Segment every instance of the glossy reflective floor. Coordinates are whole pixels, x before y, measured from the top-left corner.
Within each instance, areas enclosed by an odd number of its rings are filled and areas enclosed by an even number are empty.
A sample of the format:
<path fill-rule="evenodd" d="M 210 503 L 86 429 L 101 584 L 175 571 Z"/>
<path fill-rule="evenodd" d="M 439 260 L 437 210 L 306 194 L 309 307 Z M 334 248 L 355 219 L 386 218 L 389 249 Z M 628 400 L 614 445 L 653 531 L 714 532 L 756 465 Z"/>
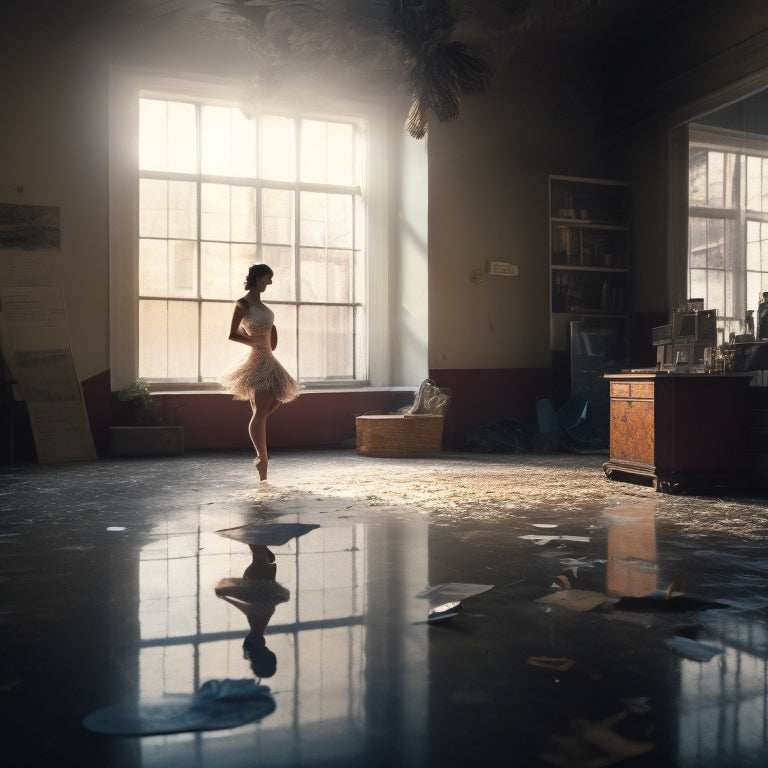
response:
<path fill-rule="evenodd" d="M 344 451 L 277 454 L 270 464 L 270 483 L 260 487 L 244 454 L 0 468 L 1 701 L 4 717 L 2 765 L 111 767 L 228 766 L 688 766 L 768 766 L 768 509 L 761 499 L 677 498 L 602 478 L 600 457 L 553 456 L 553 470 L 589 477 L 599 491 L 526 503 L 524 494 L 507 503 L 487 492 L 488 478 L 515 472 L 528 478 L 528 457 L 451 455 L 431 460 L 377 460 Z M 229 728 L 142 736 L 107 736 L 84 728 L 83 718 L 110 705 L 139 706 L 160 721 L 209 681 L 245 680 L 267 686 L 260 720 Z M 443 491 L 472 496 L 473 481 L 484 486 L 475 506 L 445 515 L 434 505 L 404 502 L 425 497 L 421 480 L 425 467 L 442 478 Z M 371 492 L 361 498 L 334 492 L 332 480 L 340 472 L 396 480 L 403 504 Z M 450 611 L 451 591 L 475 592 Z M 439 585 L 454 585 L 432 599 L 419 594 Z M 328 478 L 312 492 L 308 478 Z"/>

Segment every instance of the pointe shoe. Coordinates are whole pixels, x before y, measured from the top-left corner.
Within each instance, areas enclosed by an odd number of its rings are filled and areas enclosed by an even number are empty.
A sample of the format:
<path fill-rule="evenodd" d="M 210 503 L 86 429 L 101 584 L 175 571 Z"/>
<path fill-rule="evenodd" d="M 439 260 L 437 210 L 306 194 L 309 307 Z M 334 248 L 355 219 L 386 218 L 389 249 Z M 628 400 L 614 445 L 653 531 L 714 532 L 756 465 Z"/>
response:
<path fill-rule="evenodd" d="M 263 483 L 267 478 L 267 461 L 262 461 L 262 459 L 257 457 L 253 462 L 254 466 L 258 471 L 260 479 Z"/>

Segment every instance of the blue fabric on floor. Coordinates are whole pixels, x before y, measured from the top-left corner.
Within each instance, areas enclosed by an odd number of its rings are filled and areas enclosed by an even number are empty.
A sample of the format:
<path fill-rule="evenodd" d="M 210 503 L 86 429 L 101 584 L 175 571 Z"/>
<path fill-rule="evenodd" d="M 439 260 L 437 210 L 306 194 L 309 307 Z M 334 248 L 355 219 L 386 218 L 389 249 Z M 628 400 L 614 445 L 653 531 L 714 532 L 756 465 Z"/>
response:
<path fill-rule="evenodd" d="M 226 729 L 257 721 L 273 712 L 276 705 L 268 687 L 257 684 L 254 679 L 225 680 L 208 680 L 194 695 L 181 694 L 167 695 L 152 701 L 111 705 L 92 712 L 84 718 L 83 724 L 88 730 L 107 735 L 132 736 L 165 734 L 182 732 Z"/>

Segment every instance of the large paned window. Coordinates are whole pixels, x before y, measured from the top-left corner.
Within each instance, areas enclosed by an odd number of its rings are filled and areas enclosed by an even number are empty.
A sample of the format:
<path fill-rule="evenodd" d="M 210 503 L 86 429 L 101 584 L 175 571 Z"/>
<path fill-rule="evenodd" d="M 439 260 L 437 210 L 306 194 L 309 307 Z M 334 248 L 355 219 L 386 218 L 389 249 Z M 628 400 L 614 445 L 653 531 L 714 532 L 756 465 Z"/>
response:
<path fill-rule="evenodd" d="M 221 373 L 244 356 L 244 347 L 226 340 L 234 301 L 245 293 L 243 285 L 250 264 L 267 263 L 276 274 L 263 299 L 273 310 L 280 340 L 275 354 L 301 384 L 365 382 L 368 378 L 366 313 L 365 218 L 362 190 L 364 159 L 363 125 L 354 119 L 322 119 L 294 114 L 260 113 L 247 119 L 239 106 L 182 99 L 173 100 L 145 95 L 139 101 L 138 376 L 153 382 L 214 382 Z"/>
<path fill-rule="evenodd" d="M 704 299 L 706 309 L 718 309 L 718 328 L 723 334 L 719 341 L 727 341 L 731 333 L 744 333 L 746 311 L 757 309 L 761 293 L 768 290 L 768 138 L 741 132 L 692 126 L 690 130 L 689 147 L 689 185 L 688 296 Z"/>

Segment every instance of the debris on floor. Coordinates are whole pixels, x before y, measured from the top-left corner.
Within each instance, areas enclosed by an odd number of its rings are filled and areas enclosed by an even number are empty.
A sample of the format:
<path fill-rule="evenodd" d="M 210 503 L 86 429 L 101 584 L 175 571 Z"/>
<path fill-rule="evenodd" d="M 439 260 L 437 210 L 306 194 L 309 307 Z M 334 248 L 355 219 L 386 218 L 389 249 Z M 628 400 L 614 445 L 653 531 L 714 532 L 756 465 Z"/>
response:
<path fill-rule="evenodd" d="M 429 599 L 430 607 L 427 622 L 434 622 L 452 618 L 459 614 L 463 608 L 461 601 L 492 589 L 494 585 L 465 583 L 445 583 L 429 587 L 418 593 L 415 597 Z"/>
<path fill-rule="evenodd" d="M 593 591 L 577 589 L 564 589 L 552 593 L 537 599 L 537 602 L 553 605 L 557 605 L 574 611 L 581 612 L 590 611 L 601 605 L 609 600 L 607 596 L 601 593 Z"/>
<path fill-rule="evenodd" d="M 567 671 L 575 664 L 574 660 L 566 657 L 555 657 L 541 656 L 537 657 L 531 656 L 526 660 L 529 665 L 551 670 L 556 671 Z"/>
<path fill-rule="evenodd" d="M 665 644 L 669 647 L 677 654 L 689 660 L 705 662 L 710 660 L 716 656 L 725 653 L 722 649 L 717 648 L 704 644 L 692 639 L 680 636 L 674 636 L 665 640 Z"/>
<path fill-rule="evenodd" d="M 571 732 L 566 736 L 553 736 L 552 741 L 558 751 L 547 751 L 540 754 L 541 759 L 560 768 L 603 768 L 652 751 L 655 747 L 655 743 L 644 740 L 634 740 L 620 734 L 615 730 L 617 725 L 628 716 L 629 712 L 625 710 L 600 722 L 593 722 L 583 718 L 574 718 L 571 723 Z"/>

